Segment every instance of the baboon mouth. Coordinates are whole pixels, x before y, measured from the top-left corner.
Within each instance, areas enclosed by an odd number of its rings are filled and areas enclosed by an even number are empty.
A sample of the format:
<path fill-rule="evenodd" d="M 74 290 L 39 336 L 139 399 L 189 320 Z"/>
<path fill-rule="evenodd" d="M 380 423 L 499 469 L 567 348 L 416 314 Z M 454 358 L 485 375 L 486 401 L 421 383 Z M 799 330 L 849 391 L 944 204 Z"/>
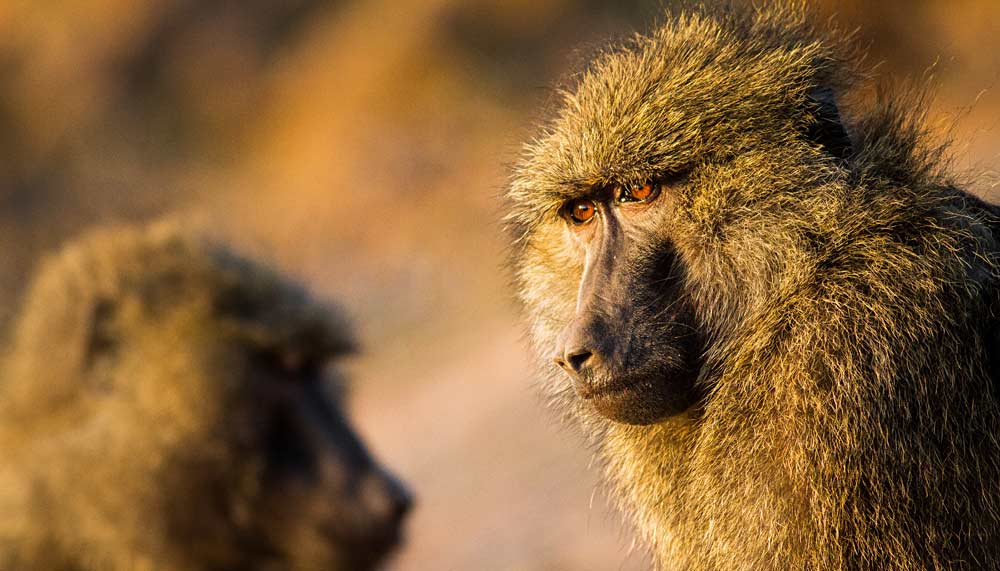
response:
<path fill-rule="evenodd" d="M 579 397 L 591 405 L 597 413 L 613 421 L 627 424 L 640 425 L 652 424 L 688 410 L 697 400 L 692 389 L 693 379 L 683 372 L 673 372 L 669 375 L 647 375 L 620 377 L 602 382 L 589 382 L 576 384 L 576 390 Z"/>
<path fill-rule="evenodd" d="M 356 529 L 344 529 L 340 526 L 330 526 L 324 530 L 329 538 L 335 542 L 360 553 L 366 553 L 372 556 L 380 556 L 393 550 L 403 539 L 403 526 L 399 524 L 387 524 L 360 531 Z"/>
<path fill-rule="evenodd" d="M 597 398 L 614 398 L 630 391 L 641 390 L 643 383 L 643 379 L 615 378 L 607 381 L 588 381 L 577 383 L 575 386 L 577 393 L 581 398 L 588 401 Z"/>

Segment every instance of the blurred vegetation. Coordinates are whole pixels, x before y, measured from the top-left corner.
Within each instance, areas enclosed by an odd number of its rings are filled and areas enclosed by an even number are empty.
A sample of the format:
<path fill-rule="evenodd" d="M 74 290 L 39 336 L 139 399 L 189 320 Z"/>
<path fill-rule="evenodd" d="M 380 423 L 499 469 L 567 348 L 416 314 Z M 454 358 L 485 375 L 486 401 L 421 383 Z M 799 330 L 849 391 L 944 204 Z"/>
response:
<path fill-rule="evenodd" d="M 0 282 L 0 290 L 9 299 L 38 249 L 50 247 L 85 225 L 121 218 L 143 218 L 161 213 L 183 196 L 185 173 L 210 166 L 232 164 L 249 119 L 266 97 L 268 74 L 284 51 L 302 35 L 309 22 L 332 3 L 313 0 L 271 1 L 181 0 L 138 2 L 81 2 L 38 3 L 13 1 L 0 11 L 0 238 L 8 255 Z"/>
<path fill-rule="evenodd" d="M 317 149 L 288 148 L 283 137 L 330 137 L 321 160 L 344 163 L 335 147 L 348 143 L 367 145 L 360 153 L 344 152 L 359 166 L 385 166 L 409 181 L 408 193 L 422 193 L 441 168 L 456 169 L 448 148 L 469 134 L 448 132 L 486 107 L 506 107 L 486 111 L 523 113 L 543 85 L 556 74 L 567 46 L 606 36 L 608 30 L 637 24 L 653 2 L 579 3 L 558 0 L 463 2 L 428 0 L 389 3 L 324 0 L 169 0 L 36 3 L 28 0 L 10 0 L 0 10 L 0 238 L 7 255 L 0 276 L 1 299 L 11 300 L 36 254 L 87 225 L 119 219 L 148 218 L 183 205 L 201 207 L 231 190 L 235 179 L 295 161 Z M 314 164 L 291 166 L 300 185 L 280 190 L 284 201 L 289 193 L 337 195 L 340 189 L 302 182 L 313 176 L 299 167 L 325 169 Z M 390 195 L 399 193 L 398 181 L 379 181 Z M 377 132 L 379 141 L 344 141 L 369 134 Z M 310 97 L 307 110 L 298 109 L 297 97 Z M 314 133 L 282 133 L 307 128 L 315 120 Z"/>

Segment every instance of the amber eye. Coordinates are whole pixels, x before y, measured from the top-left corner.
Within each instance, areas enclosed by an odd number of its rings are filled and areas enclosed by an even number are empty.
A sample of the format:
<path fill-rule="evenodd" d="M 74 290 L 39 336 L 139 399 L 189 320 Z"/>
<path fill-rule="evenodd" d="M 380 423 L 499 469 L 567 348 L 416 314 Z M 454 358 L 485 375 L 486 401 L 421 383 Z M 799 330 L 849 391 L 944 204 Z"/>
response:
<path fill-rule="evenodd" d="M 656 195 L 659 188 L 650 181 L 640 185 L 634 185 L 627 188 L 622 191 L 619 198 L 619 202 L 642 202 L 652 200 Z"/>
<path fill-rule="evenodd" d="M 569 202 L 565 208 L 566 215 L 574 224 L 582 224 L 587 222 L 595 216 L 597 211 L 596 205 L 592 200 L 586 199 L 578 199 Z"/>

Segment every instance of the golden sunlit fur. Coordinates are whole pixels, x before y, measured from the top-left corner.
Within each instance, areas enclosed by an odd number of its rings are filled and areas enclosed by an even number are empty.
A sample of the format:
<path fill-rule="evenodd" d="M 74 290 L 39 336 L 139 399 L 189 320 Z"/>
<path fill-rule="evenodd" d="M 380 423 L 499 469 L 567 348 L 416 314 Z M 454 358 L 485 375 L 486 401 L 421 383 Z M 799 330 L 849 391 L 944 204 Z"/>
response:
<path fill-rule="evenodd" d="M 517 278 L 551 401 L 580 424 L 595 443 L 613 491 L 664 570 L 870 570 L 991 569 L 1000 567 L 1000 411 L 997 365 L 997 221 L 994 209 L 960 189 L 946 171 L 941 150 L 926 143 L 919 99 L 891 95 L 843 115 L 851 146 L 845 151 L 814 134 L 818 124 L 835 119 L 820 114 L 824 98 L 842 99 L 858 75 L 844 34 L 828 24 L 813 26 L 802 3 L 790 2 L 749 9 L 697 8 L 671 15 L 663 27 L 598 57 L 565 94 L 557 115 L 527 147 L 508 194 Z M 684 299 L 692 306 L 705 339 L 698 385 L 703 397 L 692 409 L 648 426 L 620 425 L 601 416 L 574 392 L 566 376 L 546 359 L 573 313 L 584 261 L 559 209 L 588 189 L 681 175 L 657 200 L 664 213 L 656 228 L 634 239 L 675 250 Z"/>

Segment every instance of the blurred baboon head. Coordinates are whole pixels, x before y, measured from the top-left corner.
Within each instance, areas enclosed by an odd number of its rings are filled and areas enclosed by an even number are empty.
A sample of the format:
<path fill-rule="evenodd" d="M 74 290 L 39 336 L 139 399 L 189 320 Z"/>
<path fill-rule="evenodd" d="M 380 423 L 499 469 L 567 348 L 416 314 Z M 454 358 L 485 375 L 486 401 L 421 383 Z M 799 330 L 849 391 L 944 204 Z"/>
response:
<path fill-rule="evenodd" d="M 328 363 L 352 348 L 348 330 L 337 313 L 311 299 L 302 289 L 259 265 L 166 227 L 98 231 L 46 261 L 29 293 L 5 374 L 2 434 L 16 444 L 15 473 L 29 489 L 23 500 L 30 523 L 19 556 L 46 568 L 59 569 L 53 561 L 105 563 L 116 569 L 130 561 L 146 561 L 159 570 L 257 569 L 280 570 L 363 569 L 376 565 L 400 539 L 400 527 L 411 502 L 407 490 L 372 458 L 344 416 L 342 404 L 343 379 Z"/>

